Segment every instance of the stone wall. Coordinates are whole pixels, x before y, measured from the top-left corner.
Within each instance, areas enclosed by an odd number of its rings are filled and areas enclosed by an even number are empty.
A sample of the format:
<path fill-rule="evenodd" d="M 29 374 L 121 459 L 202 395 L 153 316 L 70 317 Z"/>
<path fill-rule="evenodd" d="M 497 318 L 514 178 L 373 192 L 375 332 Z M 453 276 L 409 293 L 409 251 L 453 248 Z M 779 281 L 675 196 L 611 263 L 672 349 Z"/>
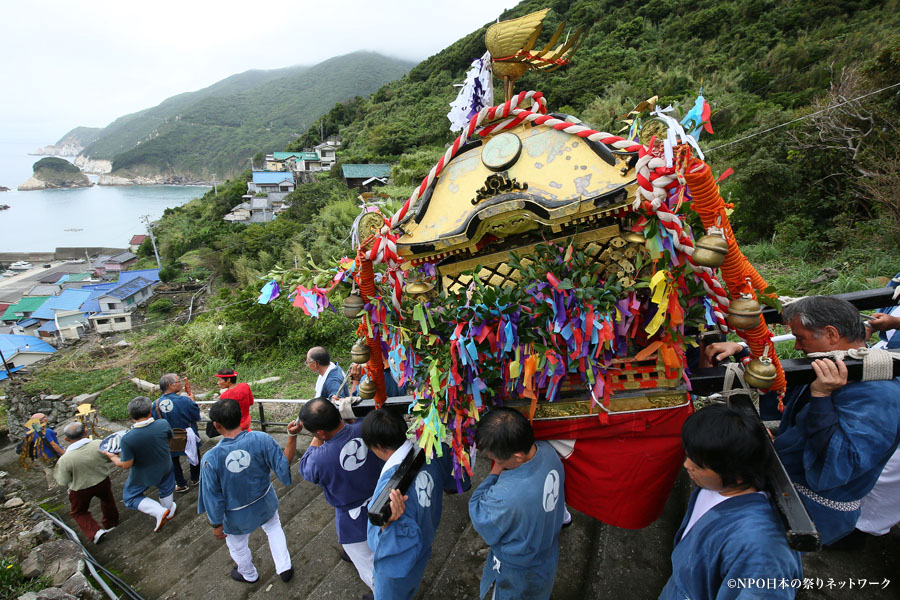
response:
<path fill-rule="evenodd" d="M 33 397 L 25 394 L 21 387 L 24 382 L 16 373 L 13 381 L 7 382 L 6 395 L 7 420 L 10 441 L 17 443 L 25 434 L 24 424 L 31 418 L 32 414 L 40 412 L 48 416 L 50 427 L 56 430 L 60 424 L 73 417 L 77 411 L 78 404 L 88 401 L 83 396 L 71 397 L 43 394 Z"/>

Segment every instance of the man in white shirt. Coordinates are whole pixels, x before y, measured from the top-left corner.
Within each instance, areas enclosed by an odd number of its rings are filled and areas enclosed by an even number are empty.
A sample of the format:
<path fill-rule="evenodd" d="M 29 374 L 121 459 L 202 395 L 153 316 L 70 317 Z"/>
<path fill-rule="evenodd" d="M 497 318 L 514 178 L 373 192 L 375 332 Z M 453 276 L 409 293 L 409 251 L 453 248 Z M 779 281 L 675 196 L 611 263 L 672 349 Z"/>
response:
<path fill-rule="evenodd" d="M 307 367 L 318 375 L 315 386 L 314 398 L 324 397 L 330 399 L 334 396 L 345 397 L 349 395 L 347 388 L 343 383 L 345 375 L 341 368 L 331 360 L 329 352 L 324 347 L 315 347 L 308 350 L 306 362 Z"/>

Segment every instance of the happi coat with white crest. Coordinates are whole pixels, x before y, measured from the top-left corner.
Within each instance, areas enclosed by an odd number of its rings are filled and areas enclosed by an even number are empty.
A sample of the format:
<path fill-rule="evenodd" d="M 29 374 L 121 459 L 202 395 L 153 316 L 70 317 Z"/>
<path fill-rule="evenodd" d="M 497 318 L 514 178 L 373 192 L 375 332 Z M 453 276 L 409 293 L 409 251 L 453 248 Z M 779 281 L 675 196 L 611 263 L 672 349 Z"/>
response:
<path fill-rule="evenodd" d="M 531 460 L 513 469 L 489 475 L 472 494 L 469 503 L 469 512 L 473 526 L 489 545 L 490 549 L 481 579 L 480 597 L 484 598 L 493 584 L 495 600 L 532 599 L 536 600 L 549 598 L 553 588 L 558 560 L 558 537 L 564 518 L 564 470 L 556 451 L 546 442 L 538 441 L 536 454 Z"/>
<path fill-rule="evenodd" d="M 412 598 L 415 594 L 431 555 L 433 541 L 441 518 L 443 492 L 457 492 L 457 484 L 452 474 L 451 449 L 444 443 L 441 457 L 435 456 L 421 468 L 407 491 L 408 498 L 404 512 L 399 519 L 390 523 L 383 529 L 369 523 L 367 536 L 368 544 L 374 555 L 374 594 L 376 600 L 402 600 Z M 385 463 L 372 498 L 378 496 L 395 473 L 403 460 L 414 447 L 412 442 L 406 441 Z M 461 490 L 469 489 L 469 481 L 465 478 Z"/>
<path fill-rule="evenodd" d="M 198 514 L 206 513 L 211 525 L 222 524 L 225 534 L 248 534 L 267 522 L 278 509 L 278 499 L 270 478 L 270 472 L 274 472 L 283 485 L 291 485 L 290 466 L 281 448 L 272 437 L 262 432 L 250 431 L 241 431 L 236 437 L 223 439 L 203 456 L 201 467 L 201 483 L 198 504 Z"/>

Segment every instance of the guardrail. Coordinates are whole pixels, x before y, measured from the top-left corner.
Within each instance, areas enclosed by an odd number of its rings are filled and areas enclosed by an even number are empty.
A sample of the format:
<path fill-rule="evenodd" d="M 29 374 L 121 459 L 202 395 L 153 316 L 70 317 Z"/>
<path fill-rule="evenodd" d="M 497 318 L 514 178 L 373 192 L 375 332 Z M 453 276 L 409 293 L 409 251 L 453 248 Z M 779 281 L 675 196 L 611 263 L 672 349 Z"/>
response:
<path fill-rule="evenodd" d="M 252 423 L 258 424 L 261 431 L 266 432 L 268 427 L 275 426 L 281 426 L 285 427 L 290 423 L 266 421 L 264 404 L 290 404 L 303 405 L 311 399 L 254 399 L 254 406 L 258 406 L 259 419 L 251 419 Z M 410 403 L 414 402 L 414 396 L 407 395 L 405 396 L 391 397 L 387 398 L 384 407 L 390 410 L 405 413 Z M 353 405 L 354 416 L 363 417 L 375 409 L 374 400 L 370 399 L 364 399 Z M 197 401 L 197 405 L 209 405 L 214 404 L 215 400 L 210 401 Z M 209 420 L 203 420 L 204 424 Z"/>

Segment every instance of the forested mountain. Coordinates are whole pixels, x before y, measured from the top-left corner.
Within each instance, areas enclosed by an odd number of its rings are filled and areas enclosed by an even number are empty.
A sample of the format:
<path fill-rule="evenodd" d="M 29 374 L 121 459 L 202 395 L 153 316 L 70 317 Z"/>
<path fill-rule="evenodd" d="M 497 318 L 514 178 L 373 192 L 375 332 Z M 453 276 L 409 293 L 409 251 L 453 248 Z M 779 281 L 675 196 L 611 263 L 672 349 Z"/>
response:
<path fill-rule="evenodd" d="M 229 176 L 248 166 L 250 157 L 261 151 L 279 150 L 302 133 L 317 118 L 338 102 L 370 94 L 384 84 L 404 74 L 412 64 L 365 51 L 330 59 L 314 66 L 300 66 L 268 71 L 254 70 L 232 76 L 204 89 L 171 97 L 155 107 L 121 117 L 109 125 L 82 153 L 88 157 L 113 160 L 113 175 L 173 175 L 197 179 L 208 179 L 211 173 L 217 173 L 220 178 Z"/>
<path fill-rule="evenodd" d="M 76 127 L 64 135 L 60 140 L 56 142 L 55 146 L 63 146 L 69 144 L 78 145 L 83 147 L 88 145 L 97 139 L 103 130 L 103 128 L 85 127 Z"/>

